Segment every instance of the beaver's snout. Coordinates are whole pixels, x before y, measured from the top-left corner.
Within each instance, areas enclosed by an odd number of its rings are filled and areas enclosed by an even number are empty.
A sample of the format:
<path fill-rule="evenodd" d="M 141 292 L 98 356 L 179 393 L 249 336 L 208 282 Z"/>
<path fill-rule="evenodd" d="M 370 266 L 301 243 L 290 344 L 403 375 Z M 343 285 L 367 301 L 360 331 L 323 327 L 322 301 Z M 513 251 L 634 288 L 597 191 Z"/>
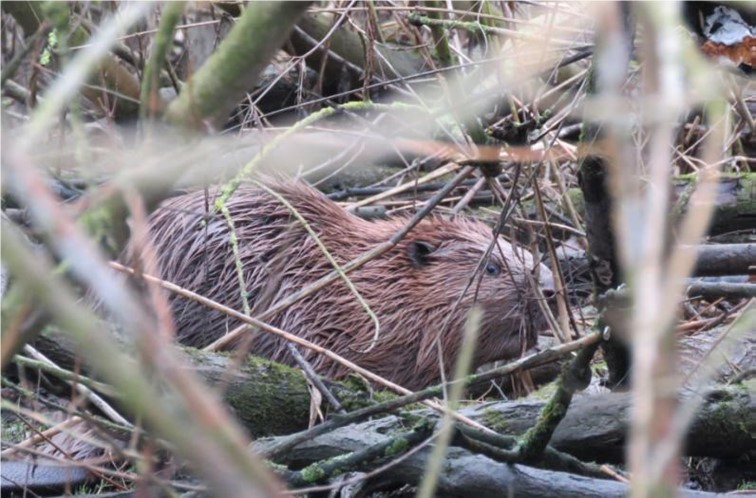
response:
<path fill-rule="evenodd" d="M 556 287 L 553 273 L 545 265 L 541 264 L 538 269 L 538 275 L 534 282 L 537 286 L 540 293 L 536 292 L 532 293 L 537 297 L 530 302 L 530 315 L 533 322 L 533 326 L 536 331 L 542 331 L 547 328 L 549 323 L 546 314 L 546 307 L 553 313 L 557 313 Z"/>
<path fill-rule="evenodd" d="M 556 290 L 554 278 L 552 273 L 548 270 L 544 271 L 545 268 L 542 266 L 539 277 L 539 287 L 543 295 L 543 297 L 549 301 L 553 301 L 556 295 Z"/>

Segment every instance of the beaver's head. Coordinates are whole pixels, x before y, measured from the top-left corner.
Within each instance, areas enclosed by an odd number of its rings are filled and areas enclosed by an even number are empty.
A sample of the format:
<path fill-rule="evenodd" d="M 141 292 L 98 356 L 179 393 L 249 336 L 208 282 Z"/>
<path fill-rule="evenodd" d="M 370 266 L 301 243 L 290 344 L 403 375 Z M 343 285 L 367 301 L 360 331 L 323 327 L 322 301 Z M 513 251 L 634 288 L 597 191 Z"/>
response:
<path fill-rule="evenodd" d="M 547 327 L 542 305 L 551 306 L 555 292 L 552 273 L 546 266 L 535 261 L 532 254 L 524 247 L 515 247 L 501 237 L 493 238 L 492 230 L 484 224 L 475 220 L 433 218 L 419 225 L 403 243 L 413 284 L 418 293 L 416 301 L 422 306 L 434 307 L 436 318 L 423 338 L 426 343 L 419 353 L 429 361 L 436 355 L 432 341 L 428 340 L 434 335 L 440 337 L 445 359 L 449 361 L 455 359 L 468 313 L 476 303 L 482 310 L 483 315 L 478 337 L 474 362 L 476 366 L 489 361 L 517 357 L 526 349 L 536 344 L 538 331 Z"/>

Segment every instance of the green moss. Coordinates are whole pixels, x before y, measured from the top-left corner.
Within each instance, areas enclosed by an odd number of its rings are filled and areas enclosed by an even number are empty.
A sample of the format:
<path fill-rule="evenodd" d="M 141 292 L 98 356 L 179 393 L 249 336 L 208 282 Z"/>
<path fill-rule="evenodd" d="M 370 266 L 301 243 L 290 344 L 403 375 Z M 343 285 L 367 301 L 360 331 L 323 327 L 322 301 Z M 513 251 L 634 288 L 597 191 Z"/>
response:
<path fill-rule="evenodd" d="M 405 427 L 414 427 L 420 424 L 426 422 L 427 418 L 421 414 L 413 412 L 411 408 L 407 407 L 407 409 L 398 414 L 399 417 L 402 421 Z"/>
<path fill-rule="evenodd" d="M 121 488 L 116 488 L 112 485 L 106 481 L 101 480 L 95 483 L 85 483 L 75 487 L 74 492 L 72 496 L 94 496 L 113 491 Z"/>
<path fill-rule="evenodd" d="M 577 213 L 583 216 L 585 212 L 585 204 L 582 192 L 579 188 L 572 188 L 567 190 L 565 194 L 569 198 Z M 566 211 L 566 204 L 564 208 Z"/>
<path fill-rule="evenodd" d="M 756 187 L 756 173 L 721 174 L 721 181 L 730 181 L 737 180 L 737 186 L 733 185 L 734 199 L 728 196 L 724 198 L 727 202 L 719 202 L 714 211 L 714 218 L 711 225 L 717 226 L 717 231 L 724 232 L 737 229 L 738 221 L 742 216 L 751 216 L 756 210 L 756 197 L 753 196 L 753 192 Z M 679 198 L 674 207 L 674 211 L 678 216 L 687 212 L 689 199 L 698 182 L 698 174 L 680 175 L 674 178 L 675 183 L 686 185 L 685 191 Z"/>
<path fill-rule="evenodd" d="M 253 371 L 256 382 L 247 382 L 243 378 L 229 379 L 217 379 L 220 383 L 229 382 L 223 385 L 226 402 L 234 409 L 240 421 L 254 437 L 269 435 L 286 434 L 305 429 L 309 418 L 310 396 L 305 378 L 299 370 L 254 356 L 249 356 L 241 371 Z"/>
<path fill-rule="evenodd" d="M 602 359 L 598 360 L 594 360 L 591 364 L 591 366 L 594 372 L 596 372 L 605 371 L 608 367 L 606 361 Z"/>
<path fill-rule="evenodd" d="M 737 392 L 737 388 L 723 389 L 717 391 L 719 401 L 716 405 L 721 406 L 720 403 L 728 403 L 736 400 L 738 394 Z"/>
<path fill-rule="evenodd" d="M 752 194 L 756 189 L 756 173 L 739 173 L 737 174 L 721 174 L 722 179 L 738 179 L 740 187 L 737 193 L 737 202 L 731 205 L 725 205 L 721 204 L 717 206 L 715 216 L 726 219 L 734 218 L 738 215 L 747 215 L 756 212 L 756 198 Z M 698 180 L 696 173 L 675 176 L 673 182 L 690 186 L 687 190 L 681 194 L 679 199 L 673 208 L 678 216 L 687 210 L 687 202 Z M 584 215 L 585 209 L 585 202 L 580 188 L 571 188 L 566 191 L 566 196 L 569 197 L 579 215 Z"/>
<path fill-rule="evenodd" d="M 705 430 L 721 434 L 723 439 L 736 439 L 756 432 L 756 419 L 749 416 L 743 406 L 750 395 L 748 391 L 741 386 L 732 386 L 717 390 L 716 400 L 711 402 L 708 414 L 705 418 L 707 426 Z"/>
<path fill-rule="evenodd" d="M 246 366 L 250 369 L 258 370 L 265 369 L 269 375 L 288 378 L 288 376 L 295 374 L 300 374 L 299 370 L 295 368 L 279 363 L 257 356 L 249 355 L 246 362 Z"/>
<path fill-rule="evenodd" d="M 53 51 L 57 48 L 58 44 L 58 39 L 57 35 L 56 30 L 52 30 L 48 35 L 47 43 L 44 48 L 39 58 L 39 63 L 43 66 L 47 66 L 51 63 L 52 55 Z"/>
<path fill-rule="evenodd" d="M 84 226 L 86 231 L 97 241 L 99 245 L 111 255 L 118 254 L 123 244 L 128 238 L 128 229 L 124 223 L 114 223 L 114 220 L 124 220 L 126 216 L 120 216 L 123 212 L 118 202 L 114 200 L 96 208 L 88 210 L 79 219 Z"/>
<path fill-rule="evenodd" d="M 208 359 L 208 353 L 200 349 L 188 346 L 182 346 L 181 348 L 182 352 L 191 358 L 201 364 L 205 363 Z M 212 352 L 213 357 L 229 357 L 233 354 L 231 352 L 222 351 L 218 352 Z"/>
<path fill-rule="evenodd" d="M 339 465 L 340 462 L 345 461 L 353 454 L 351 453 L 347 453 L 345 454 L 339 455 L 328 460 L 329 465 L 332 466 L 332 469 L 329 477 L 334 477 L 344 473 L 350 469 L 345 465 Z"/>
<path fill-rule="evenodd" d="M 288 467 L 285 465 L 279 464 L 272 462 L 269 460 L 263 460 L 264 463 L 268 469 L 272 471 L 277 473 L 281 473 L 281 474 L 288 470 Z"/>
<path fill-rule="evenodd" d="M 562 403 L 558 402 L 551 403 L 547 403 L 538 419 L 547 418 L 551 419 L 556 418 L 563 418 L 567 410 L 568 406 Z"/>
<path fill-rule="evenodd" d="M 396 394 L 390 391 L 384 390 L 373 391 L 371 386 L 360 376 L 351 374 L 340 382 L 345 388 L 344 396 L 340 397 L 343 407 L 348 411 L 353 411 L 358 409 L 392 400 L 397 398 Z"/>
<path fill-rule="evenodd" d="M 741 188 L 738 193 L 738 200 L 737 205 L 741 214 L 751 214 L 756 212 L 756 196 L 752 195 L 756 188 L 756 173 L 739 174 Z"/>
<path fill-rule="evenodd" d="M 354 391 L 366 391 L 370 389 L 369 384 L 365 381 L 363 377 L 353 374 L 349 374 L 342 382 L 347 389 Z"/>
<path fill-rule="evenodd" d="M 753 179 L 743 178 L 740 183 L 741 188 L 737 191 L 737 200 L 733 203 L 724 203 L 718 204 L 714 214 L 716 219 L 723 219 L 725 220 L 736 219 L 739 215 L 756 213 L 756 200 L 752 196 L 753 188 L 756 188 L 756 183 Z"/>
<path fill-rule="evenodd" d="M 747 392 L 756 392 L 756 377 L 750 378 L 742 380 L 736 384 L 733 384 L 733 387 L 743 389 Z"/>
<path fill-rule="evenodd" d="M 487 427 L 500 434 L 510 434 L 511 432 L 509 423 L 505 416 L 500 412 L 492 408 L 487 408 L 483 413 L 481 417 L 481 422 Z"/>
<path fill-rule="evenodd" d="M 3 416 L 2 423 L 0 426 L 0 438 L 3 442 L 12 443 L 18 443 L 27 438 L 27 426 L 20 421 L 15 417 L 7 417 Z"/>
<path fill-rule="evenodd" d="M 327 478 L 333 477 L 342 474 L 349 469 L 345 466 L 340 466 L 339 463 L 348 459 L 351 455 L 351 453 L 340 455 L 330 459 L 325 462 L 317 462 L 310 465 L 301 470 L 300 473 L 301 479 L 305 482 L 311 484 L 322 481 Z M 328 471 L 324 470 L 326 469 L 331 469 Z"/>
<path fill-rule="evenodd" d="M 409 445 L 406 439 L 402 438 L 396 438 L 392 443 L 385 451 L 384 454 L 385 457 L 389 457 L 397 455 L 403 453 L 408 449 Z"/>
<path fill-rule="evenodd" d="M 460 126 L 458 120 L 453 115 L 447 114 L 437 118 L 436 123 L 437 127 L 433 134 L 433 137 L 444 141 L 452 139 L 458 140 L 462 143 L 464 142 L 465 138 L 464 130 Z"/>
<path fill-rule="evenodd" d="M 528 399 L 543 400 L 548 400 L 552 397 L 556 390 L 557 386 L 556 382 L 552 382 L 539 387 L 536 391 L 535 391 L 528 395 Z"/>
<path fill-rule="evenodd" d="M 316 483 L 322 480 L 326 477 L 325 471 L 321 468 L 319 463 L 315 463 L 308 466 L 301 470 L 300 474 L 303 480 L 308 483 Z"/>

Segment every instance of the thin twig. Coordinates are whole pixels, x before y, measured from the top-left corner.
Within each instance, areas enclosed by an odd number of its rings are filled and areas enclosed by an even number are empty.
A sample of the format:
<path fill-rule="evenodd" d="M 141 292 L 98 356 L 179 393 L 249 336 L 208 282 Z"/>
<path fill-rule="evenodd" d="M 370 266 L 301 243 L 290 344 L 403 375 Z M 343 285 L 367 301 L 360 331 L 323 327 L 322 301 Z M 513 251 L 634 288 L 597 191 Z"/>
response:
<path fill-rule="evenodd" d="M 320 377 L 315 371 L 311 364 L 304 358 L 295 345 L 291 343 L 287 343 L 287 348 L 297 363 L 304 372 L 307 378 L 327 400 L 332 407 L 340 414 L 346 413 L 343 407 L 339 401 L 325 385 Z"/>

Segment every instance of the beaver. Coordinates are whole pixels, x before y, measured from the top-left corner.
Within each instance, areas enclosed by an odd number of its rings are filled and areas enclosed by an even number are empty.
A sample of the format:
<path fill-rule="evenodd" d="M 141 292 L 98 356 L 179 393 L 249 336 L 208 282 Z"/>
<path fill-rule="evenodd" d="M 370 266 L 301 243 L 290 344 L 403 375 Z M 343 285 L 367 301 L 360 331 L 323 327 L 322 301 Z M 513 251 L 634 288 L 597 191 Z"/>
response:
<path fill-rule="evenodd" d="M 462 217 L 448 218 L 433 214 L 420 222 L 393 248 L 348 274 L 353 285 L 380 321 L 379 336 L 374 343 L 375 324 L 342 279 L 338 280 L 266 320 L 270 324 L 312 341 L 408 389 L 419 389 L 437 382 L 455 363 L 468 311 L 477 303 L 483 313 L 473 364 L 474 368 L 488 362 L 516 357 L 536 343 L 538 330 L 546 323 L 531 282 L 537 282 L 546 298 L 554 294 L 552 274 L 547 267 L 534 261 L 533 254 L 498 237 L 487 261 L 482 260 L 493 240 L 492 229 L 481 221 Z M 368 221 L 353 215 L 310 186 L 298 180 L 267 179 L 264 186 L 240 185 L 226 204 L 233 221 L 248 300 L 254 316 L 334 270 L 305 227 L 271 191 L 282 197 L 305 219 L 335 260 L 342 266 L 388 239 L 408 221 L 403 217 Z M 165 201 L 149 218 L 149 229 L 157 254 L 162 278 L 235 309 L 244 310 L 228 223 L 220 213 L 208 217 L 207 208 L 221 190 L 189 192 Z M 169 297 L 180 343 L 202 348 L 241 324 L 236 320 L 179 295 Z M 257 331 L 250 340 L 250 352 L 279 362 L 294 364 L 283 339 Z M 302 353 L 320 375 L 338 379 L 349 372 L 344 367 L 308 349 Z"/>

